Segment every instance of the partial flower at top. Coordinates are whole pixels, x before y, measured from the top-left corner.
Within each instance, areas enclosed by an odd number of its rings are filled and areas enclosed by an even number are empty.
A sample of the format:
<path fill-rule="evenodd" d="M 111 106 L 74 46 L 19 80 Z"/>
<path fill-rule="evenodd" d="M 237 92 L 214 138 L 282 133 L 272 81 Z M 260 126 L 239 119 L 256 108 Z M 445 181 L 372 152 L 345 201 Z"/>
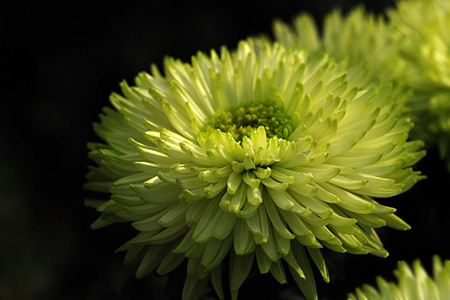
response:
<path fill-rule="evenodd" d="M 378 289 L 366 284 L 359 288 L 353 293 L 349 294 L 348 300 L 366 300 L 395 299 L 401 300 L 405 299 L 444 300 L 449 299 L 450 295 L 450 260 L 446 260 L 443 264 L 439 256 L 433 256 L 433 277 L 430 277 L 422 266 L 419 260 L 414 261 L 411 268 L 407 263 L 402 261 L 398 263 L 398 268 L 394 273 L 398 280 L 397 284 L 393 283 L 389 283 L 381 277 L 377 277 L 377 283 Z"/>
<path fill-rule="evenodd" d="M 388 255 L 374 229 L 385 226 L 401 230 L 410 229 L 408 225 L 393 213 L 397 210 L 380 204 L 371 197 L 385 198 L 397 195 L 411 188 L 421 176 L 410 167 L 423 157 L 422 141 L 406 141 L 413 123 L 402 117 L 402 111 L 398 103 L 403 94 L 391 85 L 364 87 L 366 71 L 354 68 L 348 74 L 344 64 L 336 63 L 326 55 L 315 55 L 249 39 L 240 43 L 233 53 L 224 48 L 219 55 L 213 50 L 209 56 L 199 52 L 189 64 L 168 57 L 164 62 L 164 76 L 153 66 L 151 74 L 142 73 L 137 76 L 134 87 L 121 83 L 123 95 L 111 94 L 112 109 L 106 107 L 94 129 L 104 142 L 89 144 L 89 156 L 98 166 L 91 166 L 86 189 L 112 194 L 109 201 L 87 201 L 88 205 L 95 206 L 102 216 L 91 227 L 98 228 L 117 222 L 129 222 L 139 233 L 118 250 L 127 252 L 125 262 L 138 264 L 136 275 L 142 277 L 154 271 L 161 275 L 170 273 L 187 259 L 187 273 L 182 299 L 197 299 L 209 281 L 221 300 L 227 295 L 222 286 L 222 274 L 228 272 L 231 298 L 236 300 L 239 289 L 255 265 L 260 273 L 271 273 L 278 282 L 285 283 L 287 268 L 307 299 L 318 299 L 311 264 L 316 266 L 325 281 L 330 279 L 320 248 L 326 247 L 334 251 L 361 254 L 369 253 L 383 257 Z"/>
<path fill-rule="evenodd" d="M 410 93 L 410 97 L 404 97 L 404 104 L 415 125 L 411 133 L 412 137 L 424 140 L 428 148 L 438 147 L 441 157 L 447 160 L 447 167 L 450 172 L 450 30 L 450 0 L 404 0 L 398 2 L 395 8 L 387 11 L 387 17 L 366 12 L 362 6 L 354 8 L 345 16 L 337 9 L 326 15 L 321 34 L 312 17 L 305 13 L 298 15 L 291 26 L 279 21 L 274 22 L 273 30 L 276 41 L 290 48 L 304 48 L 310 51 L 325 51 L 338 60 L 346 60 L 350 66 L 358 65 L 369 66 L 368 83 L 389 82 L 405 87 L 405 93 Z"/>
<path fill-rule="evenodd" d="M 307 13 L 301 13 L 293 19 L 292 25 L 288 25 L 280 20 L 275 21 L 273 25 L 273 32 L 276 40 L 285 46 L 291 48 L 303 48 L 313 51 L 321 50 L 328 53 L 337 60 L 346 60 L 350 66 L 368 66 L 367 82 L 397 82 L 404 72 L 405 63 L 398 54 L 400 45 L 392 35 L 390 25 L 383 16 L 367 12 L 363 6 L 358 6 L 350 11 L 346 16 L 337 8 L 326 15 L 322 25 L 322 32 L 320 32 L 312 16 Z"/>
<path fill-rule="evenodd" d="M 450 0 L 410 0 L 408 1 L 399 1 L 394 9 L 389 11 L 389 15 L 393 29 L 393 36 L 401 43 L 400 54 L 406 65 L 406 71 L 403 75 L 406 79 L 409 87 L 415 92 L 408 102 L 408 106 L 411 110 L 416 126 L 413 132 L 415 136 L 424 140 L 428 146 L 438 145 L 442 157 L 447 159 L 447 165 L 450 172 L 450 29 Z"/>

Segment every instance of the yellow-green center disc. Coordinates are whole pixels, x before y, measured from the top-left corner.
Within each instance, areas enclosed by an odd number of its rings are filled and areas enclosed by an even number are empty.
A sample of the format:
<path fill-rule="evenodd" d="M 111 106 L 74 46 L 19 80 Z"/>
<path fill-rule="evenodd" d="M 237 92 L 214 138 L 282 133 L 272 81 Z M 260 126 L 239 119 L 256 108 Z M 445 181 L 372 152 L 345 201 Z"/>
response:
<path fill-rule="evenodd" d="M 285 113 L 285 109 L 274 101 L 256 102 L 251 102 L 242 106 L 237 106 L 222 110 L 219 110 L 213 118 L 207 122 L 205 130 L 218 129 L 224 132 L 229 132 L 236 141 L 241 141 L 244 136 L 250 136 L 252 132 L 260 126 L 264 126 L 268 138 L 276 136 L 279 138 L 287 139 L 292 132 L 291 123 L 291 118 Z"/>

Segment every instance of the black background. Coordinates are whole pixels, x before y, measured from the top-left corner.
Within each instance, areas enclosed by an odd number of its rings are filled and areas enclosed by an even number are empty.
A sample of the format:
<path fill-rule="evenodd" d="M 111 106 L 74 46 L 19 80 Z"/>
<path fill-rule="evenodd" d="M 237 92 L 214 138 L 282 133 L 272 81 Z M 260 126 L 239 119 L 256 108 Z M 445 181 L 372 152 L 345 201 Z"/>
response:
<path fill-rule="evenodd" d="M 96 122 L 102 107 L 108 105 L 108 96 L 113 91 L 119 91 L 118 83 L 124 79 L 131 83 L 138 72 L 147 71 L 153 62 L 160 67 L 164 56 L 168 55 L 187 61 L 198 51 L 218 50 L 223 44 L 233 49 L 239 40 L 261 33 L 271 35 L 271 22 L 276 18 L 289 22 L 300 11 L 310 12 L 319 21 L 334 7 L 340 7 L 345 11 L 362 2 L 369 10 L 378 12 L 393 5 L 393 1 L 295 1 L 280 0 L 267 3 L 256 1 L 165 2 L 77 2 L 33 3 L 17 2 L 2 8 L 1 45 L 2 80 L 0 134 L 0 299 L 170 299 L 177 299 L 184 276 L 174 276 L 168 282 L 167 298 L 163 298 L 166 278 L 136 280 L 132 270 L 122 265 L 123 254 L 114 254 L 114 250 L 131 236 L 127 226 L 114 226 L 96 231 L 89 230 L 89 225 L 97 216 L 96 212 L 83 205 L 85 194 L 82 188 L 88 164 L 86 142 L 99 140 L 92 131 L 92 122 Z M 414 227 L 406 233 L 384 228 L 378 231 L 391 255 L 385 259 L 369 256 L 341 255 L 324 250 L 333 281 L 327 285 L 317 277 L 320 299 L 345 299 L 345 295 L 364 282 L 373 283 L 377 274 L 393 281 L 392 271 L 398 260 L 422 259 L 424 265 L 429 269 L 433 253 L 449 259 L 448 185 L 450 177 L 433 149 L 417 166 L 429 179 L 418 183 L 410 192 L 381 202 L 398 208 L 398 214 Z M 293 283 L 281 286 L 269 275 L 248 278 L 240 292 L 240 299 L 302 299 Z"/>

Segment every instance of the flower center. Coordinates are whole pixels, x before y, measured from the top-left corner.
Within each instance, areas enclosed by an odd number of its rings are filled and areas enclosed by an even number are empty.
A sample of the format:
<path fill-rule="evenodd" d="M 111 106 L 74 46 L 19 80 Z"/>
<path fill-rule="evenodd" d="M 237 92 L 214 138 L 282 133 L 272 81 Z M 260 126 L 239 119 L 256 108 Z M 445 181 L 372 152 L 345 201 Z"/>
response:
<path fill-rule="evenodd" d="M 241 141 L 244 136 L 250 137 L 251 134 L 260 126 L 264 127 L 268 138 L 276 136 L 279 138 L 287 139 L 292 132 L 291 121 L 291 117 L 286 114 L 284 107 L 279 105 L 276 101 L 266 101 L 262 102 L 251 102 L 245 105 L 230 107 L 227 109 L 219 110 L 212 119 L 207 122 L 205 130 L 218 129 L 224 132 L 229 132 L 237 142 Z"/>

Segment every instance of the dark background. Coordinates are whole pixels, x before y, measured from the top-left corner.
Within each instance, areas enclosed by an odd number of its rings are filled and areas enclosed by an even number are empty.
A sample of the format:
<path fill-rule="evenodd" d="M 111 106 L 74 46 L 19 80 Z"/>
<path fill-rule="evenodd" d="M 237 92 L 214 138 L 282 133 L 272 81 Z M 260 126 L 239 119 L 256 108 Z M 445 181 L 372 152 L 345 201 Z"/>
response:
<path fill-rule="evenodd" d="M 187 61 L 199 50 L 219 49 L 223 44 L 233 49 L 239 40 L 261 33 L 271 35 L 271 22 L 276 18 L 289 22 L 298 12 L 307 11 L 319 20 L 335 6 L 346 11 L 358 3 L 364 3 L 369 10 L 380 12 L 394 1 L 296 1 L 278 0 L 266 4 L 258 1 L 250 2 L 211 1 L 207 3 L 185 2 L 98 2 L 87 3 L 71 1 L 52 4 L 17 2 L 2 8 L 1 42 L 2 84 L 0 121 L 0 299 L 162 299 L 166 278 L 135 280 L 133 270 L 122 265 L 123 254 L 114 254 L 114 250 L 131 236 L 127 226 L 114 226 L 92 232 L 88 227 L 97 216 L 96 212 L 83 205 L 85 194 L 82 188 L 88 164 L 86 142 L 98 140 L 92 129 L 92 122 L 96 122 L 102 107 L 108 105 L 108 96 L 113 91 L 119 91 L 118 83 L 124 79 L 131 83 L 138 72 L 147 71 L 152 62 L 160 66 L 164 56 L 168 55 Z M 318 290 L 323 299 L 345 299 L 345 295 L 364 282 L 373 283 L 377 274 L 393 281 L 392 271 L 398 260 L 422 259 L 428 269 L 433 253 L 449 259 L 448 185 L 450 177 L 433 149 L 417 167 L 429 177 L 426 181 L 419 182 L 410 192 L 382 202 L 398 208 L 398 215 L 410 223 L 414 229 L 402 233 L 391 229 L 378 230 L 390 255 L 386 260 L 371 256 L 340 255 L 324 250 L 333 281 L 327 285 L 317 276 Z M 294 283 L 281 286 L 268 275 L 249 278 L 240 290 L 240 299 L 301 299 Z M 169 296 L 176 300 L 184 277 L 173 276 L 169 281 Z"/>

